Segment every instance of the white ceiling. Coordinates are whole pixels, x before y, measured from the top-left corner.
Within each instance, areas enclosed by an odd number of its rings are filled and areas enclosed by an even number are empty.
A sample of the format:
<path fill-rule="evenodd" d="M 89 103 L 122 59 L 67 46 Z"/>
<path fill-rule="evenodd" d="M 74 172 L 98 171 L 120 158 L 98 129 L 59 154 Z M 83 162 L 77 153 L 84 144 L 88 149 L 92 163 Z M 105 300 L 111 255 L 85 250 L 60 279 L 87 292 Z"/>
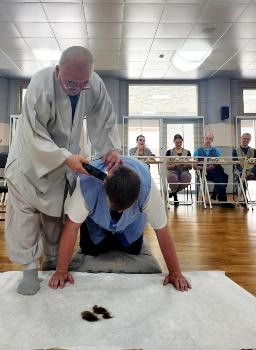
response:
<path fill-rule="evenodd" d="M 90 49 L 93 53 L 95 61 L 95 69 L 106 76 L 117 76 L 129 79 L 197 79 L 217 76 L 252 79 L 256 79 L 256 0 L 189 0 L 185 1 L 171 0 L 81 0 L 66 1 L 50 0 L 45 1 L 41 0 L 0 0 L 0 75 L 15 77 L 29 77 L 42 67 L 57 63 L 53 61 L 38 61 L 34 55 L 33 50 L 40 49 L 63 50 L 72 45 L 82 45 Z M 176 49 L 201 50 L 208 45 L 213 49 L 212 53 L 204 63 L 197 70 L 187 73 L 181 72 L 175 69 L 171 61 Z"/>

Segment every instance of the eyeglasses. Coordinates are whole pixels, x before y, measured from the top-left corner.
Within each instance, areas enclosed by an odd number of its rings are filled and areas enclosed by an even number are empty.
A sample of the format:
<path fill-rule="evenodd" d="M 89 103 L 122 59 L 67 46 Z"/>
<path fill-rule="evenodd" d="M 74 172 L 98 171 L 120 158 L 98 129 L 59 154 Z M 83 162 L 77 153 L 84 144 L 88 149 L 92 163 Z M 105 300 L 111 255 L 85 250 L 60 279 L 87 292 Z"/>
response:
<path fill-rule="evenodd" d="M 63 80 L 62 76 L 60 75 L 61 80 L 63 85 L 66 90 L 75 90 L 77 89 L 81 90 L 85 90 L 86 86 L 88 83 L 88 81 L 81 82 L 77 82 L 72 80 Z"/>

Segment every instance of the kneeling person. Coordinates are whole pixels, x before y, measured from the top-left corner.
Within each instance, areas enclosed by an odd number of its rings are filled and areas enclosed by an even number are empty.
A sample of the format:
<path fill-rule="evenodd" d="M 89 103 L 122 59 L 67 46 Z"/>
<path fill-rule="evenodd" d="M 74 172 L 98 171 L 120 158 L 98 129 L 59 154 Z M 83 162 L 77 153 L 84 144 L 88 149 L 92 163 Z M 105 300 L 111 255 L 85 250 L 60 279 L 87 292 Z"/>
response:
<path fill-rule="evenodd" d="M 175 250 L 168 228 L 164 205 L 159 192 L 150 175 L 148 167 L 137 159 L 122 157 L 124 165 L 119 166 L 111 171 L 103 182 L 95 177 L 82 175 L 78 178 L 76 188 L 72 196 L 67 210 L 68 218 L 61 237 L 59 254 L 56 272 L 52 276 L 49 282 L 51 288 L 63 288 L 66 281 L 74 283 L 73 277 L 68 271 L 68 267 L 71 260 L 78 230 L 82 224 L 81 237 L 81 248 L 84 253 L 92 255 L 102 254 L 109 250 L 120 250 L 132 254 L 139 254 L 142 246 L 144 228 L 148 220 L 155 230 L 161 250 L 167 266 L 169 273 L 164 280 L 164 284 L 172 283 L 178 291 L 188 290 L 191 286 L 181 272 Z M 105 165 L 97 162 L 92 163 L 99 168 L 104 169 Z"/>

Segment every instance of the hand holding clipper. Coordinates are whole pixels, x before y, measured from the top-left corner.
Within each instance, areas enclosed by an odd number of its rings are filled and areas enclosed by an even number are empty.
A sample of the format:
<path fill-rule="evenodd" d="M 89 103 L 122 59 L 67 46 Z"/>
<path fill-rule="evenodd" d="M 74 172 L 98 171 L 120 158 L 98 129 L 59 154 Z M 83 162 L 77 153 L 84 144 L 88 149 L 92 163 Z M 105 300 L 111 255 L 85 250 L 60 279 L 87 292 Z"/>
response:
<path fill-rule="evenodd" d="M 83 163 L 82 165 L 85 170 L 91 175 L 97 178 L 102 181 L 106 178 L 107 174 L 104 172 L 95 167 L 90 164 L 86 163 Z"/>

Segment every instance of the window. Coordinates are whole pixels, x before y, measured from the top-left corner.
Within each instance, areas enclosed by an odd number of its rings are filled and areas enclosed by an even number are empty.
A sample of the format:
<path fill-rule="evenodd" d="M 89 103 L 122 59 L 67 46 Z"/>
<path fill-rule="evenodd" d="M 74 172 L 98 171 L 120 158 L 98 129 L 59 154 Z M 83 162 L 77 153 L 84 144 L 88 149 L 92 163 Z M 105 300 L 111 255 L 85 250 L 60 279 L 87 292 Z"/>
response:
<path fill-rule="evenodd" d="M 202 133 L 203 127 L 203 119 L 199 119 L 198 114 L 198 88 L 196 84 L 187 84 L 167 85 L 169 84 L 155 85 L 131 84 L 129 87 L 129 116 L 124 119 L 123 133 L 124 145 L 124 154 L 128 153 L 129 148 L 136 146 L 136 137 L 141 134 L 145 136 L 147 147 L 150 148 L 155 155 L 165 155 L 167 149 L 173 146 L 173 137 L 175 133 L 181 133 L 184 138 L 184 145 L 190 150 L 192 154 L 198 143 L 197 141 Z M 157 179 L 158 173 L 158 169 L 152 166 L 150 169 L 153 179 Z"/>
<path fill-rule="evenodd" d="M 192 121 L 194 122 L 184 124 L 178 123 L 180 124 L 171 123 L 167 123 L 167 136 L 166 140 L 167 144 L 166 149 L 172 149 L 174 146 L 173 139 L 175 134 L 179 134 L 183 136 L 183 147 L 191 152 L 191 155 L 193 155 L 195 147 L 196 142 L 195 141 L 195 129 L 197 126 L 197 121 Z M 197 141 L 197 144 L 199 144 L 199 141 Z"/>
<path fill-rule="evenodd" d="M 243 92 L 243 113 L 246 114 L 255 114 L 256 112 L 256 89 L 245 89 L 244 87 Z"/>
<path fill-rule="evenodd" d="M 21 100 L 23 104 L 24 99 L 27 89 L 28 88 L 22 88 L 22 93 L 21 91 L 22 96 L 21 94 Z"/>
<path fill-rule="evenodd" d="M 136 147 L 136 140 L 137 136 L 142 135 L 145 137 L 146 147 L 147 147 L 151 150 L 153 154 L 158 154 L 160 153 L 159 149 L 160 139 L 160 122 L 161 121 L 152 119 L 153 120 L 147 119 L 131 119 L 133 120 L 129 120 L 128 129 L 129 133 L 128 134 L 128 147 L 127 151 L 131 148 Z"/>
<path fill-rule="evenodd" d="M 132 116 L 194 116 L 198 115 L 198 90 L 196 84 L 178 85 L 138 85 L 129 85 L 129 115 Z"/>
<path fill-rule="evenodd" d="M 128 134 L 128 140 L 126 140 L 124 134 L 124 144 L 126 147 L 127 141 L 130 148 L 133 141 L 133 147 L 137 135 L 142 134 L 146 137 L 146 141 L 150 148 L 154 148 L 154 153 L 158 155 L 165 155 L 166 150 L 173 146 L 172 140 L 175 133 L 179 133 L 183 136 L 185 144 L 192 151 L 201 143 L 203 128 L 203 119 L 196 117 L 198 113 L 198 88 L 197 84 L 157 85 L 130 84 L 129 87 L 129 107 L 128 126 L 127 130 Z M 163 127 L 159 127 L 159 119 L 162 119 Z M 159 133 L 162 133 L 162 137 L 159 138 Z M 154 144 L 159 141 L 159 145 Z"/>
<path fill-rule="evenodd" d="M 19 86 L 18 88 L 17 101 L 17 113 L 21 114 L 22 106 L 24 99 L 27 89 L 24 85 L 23 86 Z"/>

